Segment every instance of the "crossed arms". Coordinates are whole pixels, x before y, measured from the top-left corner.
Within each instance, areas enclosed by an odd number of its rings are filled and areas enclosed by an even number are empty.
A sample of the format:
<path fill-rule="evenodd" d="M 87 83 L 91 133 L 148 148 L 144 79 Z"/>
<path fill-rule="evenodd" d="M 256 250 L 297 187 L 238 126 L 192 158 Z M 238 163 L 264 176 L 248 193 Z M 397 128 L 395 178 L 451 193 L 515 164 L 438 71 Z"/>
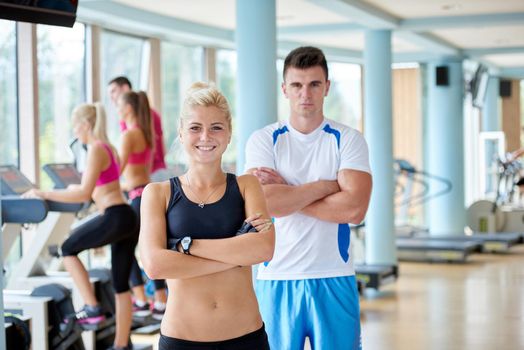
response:
<path fill-rule="evenodd" d="M 198 277 L 244 266 L 248 266 L 262 262 L 271 260 L 274 248 L 275 233 L 272 225 L 267 225 L 269 217 L 261 187 L 256 178 L 250 175 L 238 177 L 239 187 L 244 195 L 246 215 L 251 222 L 260 232 L 247 233 L 239 236 L 222 239 L 203 239 L 193 240 L 190 250 L 191 255 L 186 255 L 166 248 L 167 244 L 166 229 L 166 211 L 170 195 L 169 182 L 148 184 L 142 196 L 141 211 L 141 226 L 139 240 L 140 256 L 146 272 L 151 279 L 184 279 Z"/>
<path fill-rule="evenodd" d="M 361 171 L 346 169 L 339 171 L 336 180 L 320 180 L 295 186 L 289 185 L 277 171 L 264 167 L 248 169 L 248 173 L 255 175 L 263 186 L 263 190 L 265 195 L 270 215 L 276 217 L 286 216 L 296 212 L 322 220 L 339 223 L 359 223 L 364 219 L 369 203 L 372 185 L 372 179 L 369 173 Z"/>

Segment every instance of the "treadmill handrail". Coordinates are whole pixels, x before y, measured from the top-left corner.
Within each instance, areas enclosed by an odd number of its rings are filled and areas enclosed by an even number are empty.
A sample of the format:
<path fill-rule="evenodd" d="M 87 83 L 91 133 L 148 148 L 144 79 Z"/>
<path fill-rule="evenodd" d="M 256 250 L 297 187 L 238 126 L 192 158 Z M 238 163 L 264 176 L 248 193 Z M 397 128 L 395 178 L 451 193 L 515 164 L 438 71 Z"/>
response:
<path fill-rule="evenodd" d="M 0 198 L 2 218 L 2 223 L 11 223 L 26 224 L 42 222 L 47 216 L 49 210 L 48 203 L 42 199 L 34 198 L 22 198 L 16 195 L 9 195 L 7 196 L 1 196 Z"/>

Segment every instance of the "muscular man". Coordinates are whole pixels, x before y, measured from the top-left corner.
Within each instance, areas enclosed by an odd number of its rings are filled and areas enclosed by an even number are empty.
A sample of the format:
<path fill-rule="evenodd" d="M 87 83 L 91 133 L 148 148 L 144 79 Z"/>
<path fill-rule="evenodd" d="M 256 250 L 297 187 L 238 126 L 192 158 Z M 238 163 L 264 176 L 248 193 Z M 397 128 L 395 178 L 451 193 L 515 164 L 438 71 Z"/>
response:
<path fill-rule="evenodd" d="M 366 214 L 372 186 L 367 145 L 362 135 L 356 130 L 326 118 L 323 113 L 323 102 L 329 91 L 328 69 L 326 60 L 321 50 L 313 47 L 300 47 L 289 53 L 284 63 L 282 91 L 290 104 L 289 121 L 275 123 L 255 132 L 249 139 L 246 149 L 246 170 L 258 178 L 263 187 L 270 214 L 274 218 L 276 241 L 273 259 L 259 266 L 256 291 L 272 349 L 287 350 L 303 349 L 305 337 L 309 337 L 313 349 L 361 349 L 358 290 L 352 261 L 349 223 L 360 223 Z"/>

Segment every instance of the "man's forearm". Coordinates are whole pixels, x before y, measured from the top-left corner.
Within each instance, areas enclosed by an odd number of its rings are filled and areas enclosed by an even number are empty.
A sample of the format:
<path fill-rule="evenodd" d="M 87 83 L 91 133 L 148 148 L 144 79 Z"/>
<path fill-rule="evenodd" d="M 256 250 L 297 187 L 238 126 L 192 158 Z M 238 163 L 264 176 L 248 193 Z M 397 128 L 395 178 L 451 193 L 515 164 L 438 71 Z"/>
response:
<path fill-rule="evenodd" d="M 365 216 L 369 203 L 369 199 L 364 198 L 360 198 L 347 192 L 342 191 L 316 201 L 305 207 L 301 211 L 303 214 L 314 217 L 321 220 L 338 223 L 349 223 L 358 224 L 362 222 Z"/>
<path fill-rule="evenodd" d="M 339 191 L 340 190 L 337 181 L 321 180 L 297 186 L 290 185 L 272 184 L 263 186 L 265 196 L 268 206 L 269 212 L 272 217 L 280 217 L 289 215 L 301 210 L 316 201 Z"/>

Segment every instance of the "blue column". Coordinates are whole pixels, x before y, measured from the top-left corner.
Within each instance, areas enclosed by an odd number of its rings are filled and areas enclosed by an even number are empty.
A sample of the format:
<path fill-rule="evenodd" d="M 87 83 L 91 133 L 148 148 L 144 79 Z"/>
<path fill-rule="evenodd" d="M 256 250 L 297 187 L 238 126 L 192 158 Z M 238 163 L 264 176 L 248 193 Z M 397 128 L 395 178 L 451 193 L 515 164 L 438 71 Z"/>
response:
<path fill-rule="evenodd" d="M 236 30 L 237 62 L 237 89 L 236 93 L 237 107 L 236 111 L 237 159 L 237 173 L 241 175 L 244 171 L 245 157 L 245 145 L 252 132 L 268 124 L 277 121 L 277 84 L 276 61 L 276 9 L 275 0 L 236 0 Z"/>
<path fill-rule="evenodd" d="M 391 61 L 391 32 L 386 30 L 374 30 L 365 33 L 364 67 L 364 109 L 365 120 L 364 124 L 365 136 L 369 146 L 371 168 L 374 180 L 371 200 L 366 219 L 366 263 L 373 264 L 397 264 L 394 230 L 394 190 L 392 126 L 392 84 Z"/>
<path fill-rule="evenodd" d="M 426 137 L 424 141 L 427 171 L 431 174 L 441 177 L 450 181 L 452 185 L 451 192 L 433 199 L 427 203 L 427 221 L 431 235 L 448 234 L 463 234 L 466 220 L 466 213 L 464 205 L 465 197 L 464 174 L 464 155 L 463 78 L 462 61 L 433 62 L 427 65 L 427 90 Z M 436 68 L 439 66 L 448 67 L 449 85 L 436 85 Z M 431 194 L 443 189 L 443 185 L 436 181 L 429 181 Z"/>
<path fill-rule="evenodd" d="M 485 100 L 482 112 L 482 131 L 501 131 L 501 127 L 499 109 L 499 88 L 500 80 L 498 77 L 490 76 L 487 87 L 486 93 Z"/>
<path fill-rule="evenodd" d="M 5 311 L 4 307 L 3 294 L 5 281 L 4 283 L 4 275 L 3 271 L 0 271 L 0 312 L 2 316 L 0 319 L 0 349 L 6 349 L 5 324 L 3 315 Z M 1 238 L 0 241 L 0 263 L 2 267 L 4 266 L 3 247 L 3 243 Z M 0 234 L 4 234 L 1 232 L 1 228 L 3 224 L 1 217 L 2 217 L 2 206 L 0 205 Z M 1 200 L 0 203 L 1 205 Z"/>

